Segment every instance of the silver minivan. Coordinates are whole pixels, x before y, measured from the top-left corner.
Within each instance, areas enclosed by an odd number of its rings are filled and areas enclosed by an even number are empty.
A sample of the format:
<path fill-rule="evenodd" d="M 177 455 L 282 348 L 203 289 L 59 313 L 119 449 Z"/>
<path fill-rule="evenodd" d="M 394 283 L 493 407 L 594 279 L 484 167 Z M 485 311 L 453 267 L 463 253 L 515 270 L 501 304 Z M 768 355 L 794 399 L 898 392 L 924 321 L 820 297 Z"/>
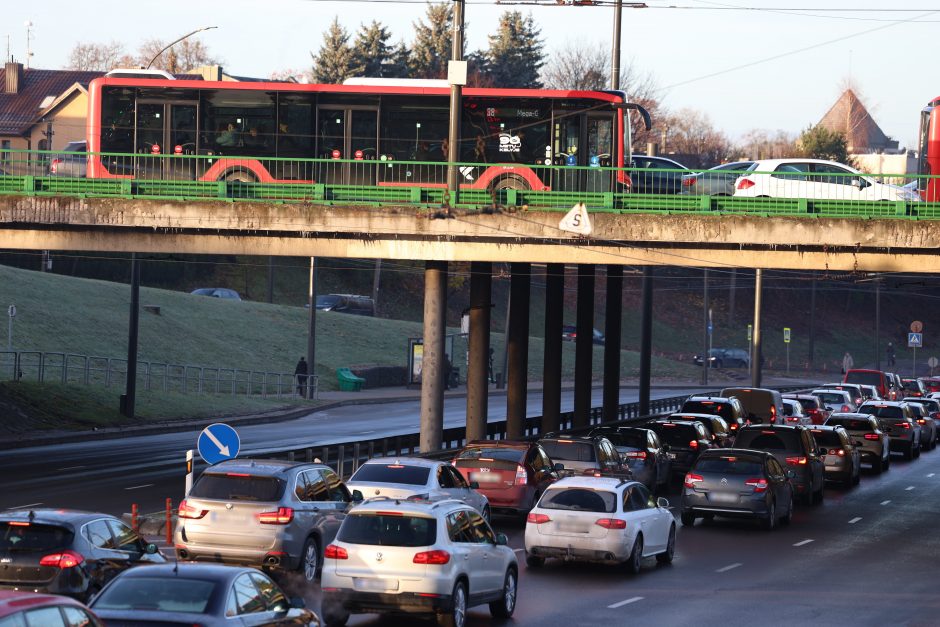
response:
<path fill-rule="evenodd" d="M 784 424 L 784 414 L 783 399 L 781 393 L 776 390 L 761 388 L 752 388 L 734 387 L 721 390 L 720 396 L 725 397 L 733 396 L 739 399 L 745 410 L 748 420 L 754 424 Z"/>
<path fill-rule="evenodd" d="M 323 548 L 333 540 L 354 497 L 333 470 L 324 464 L 286 462 L 278 460 L 227 460 L 210 467 L 198 478 L 188 496 L 180 503 L 174 541 L 178 557 L 183 560 L 210 561 L 252 566 L 270 571 L 299 571 L 307 582 L 314 581 L 320 569 Z"/>

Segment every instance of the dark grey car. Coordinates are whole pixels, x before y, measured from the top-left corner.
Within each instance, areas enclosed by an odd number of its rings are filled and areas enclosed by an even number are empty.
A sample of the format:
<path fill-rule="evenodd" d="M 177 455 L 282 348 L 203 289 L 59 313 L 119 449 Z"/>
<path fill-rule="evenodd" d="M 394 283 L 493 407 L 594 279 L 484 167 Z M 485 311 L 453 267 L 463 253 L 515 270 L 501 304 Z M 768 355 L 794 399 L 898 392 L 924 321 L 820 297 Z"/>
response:
<path fill-rule="evenodd" d="M 314 581 L 321 565 L 323 548 L 333 540 L 353 498 L 347 488 L 332 469 L 322 464 L 285 462 L 277 460 L 228 460 L 212 466 L 199 477 L 188 496 L 179 506 L 179 519 L 174 539 L 178 557 L 185 560 L 222 562 L 256 567 L 271 571 L 299 570 L 307 582 Z"/>
<path fill-rule="evenodd" d="M 691 526 L 699 516 L 709 520 L 715 516 L 750 517 L 760 519 L 764 527 L 769 530 L 774 528 L 778 522 L 787 524 L 791 521 L 793 509 L 793 490 L 790 481 L 793 472 L 786 470 L 774 456 L 768 452 L 733 448 L 704 451 L 685 477 L 681 499 L 680 515 L 683 525 Z"/>
<path fill-rule="evenodd" d="M 652 430 L 636 427 L 600 427 L 591 431 L 590 436 L 604 436 L 612 443 L 623 459 L 629 466 L 635 479 L 654 491 L 658 488 L 667 486 L 670 478 L 670 460 L 668 456 L 669 446 L 661 441 L 658 435 Z"/>
<path fill-rule="evenodd" d="M 813 426 L 811 430 L 813 437 L 820 449 L 820 453 L 824 463 L 824 475 L 826 480 L 842 483 L 846 487 L 850 487 L 859 483 L 860 475 L 860 453 L 851 440 L 845 429 L 837 425 L 825 425 L 821 426 Z"/>
<path fill-rule="evenodd" d="M 870 401 L 865 403 L 858 409 L 858 413 L 872 415 L 878 419 L 883 431 L 890 437 L 890 452 L 901 452 L 907 460 L 911 460 L 920 456 L 922 431 L 920 426 L 915 421 L 908 404 L 897 401 Z"/>
<path fill-rule="evenodd" d="M 910 409 L 914 414 L 915 421 L 921 426 L 922 433 L 921 444 L 922 450 L 932 450 L 936 448 L 939 429 L 935 413 L 931 414 L 931 408 L 928 403 L 936 404 L 936 401 L 931 400 L 918 397 L 907 397 L 902 400 L 908 404 Z"/>
<path fill-rule="evenodd" d="M 810 503 L 821 503 L 824 497 L 824 464 L 819 455 L 819 449 L 808 427 L 794 425 L 756 425 L 742 428 L 736 437 L 734 447 L 762 450 L 773 454 L 780 464 L 789 470 L 793 470 L 792 482 L 795 495 Z"/>
<path fill-rule="evenodd" d="M 879 473 L 890 468 L 890 439 L 881 429 L 878 419 L 868 414 L 848 413 L 837 413 L 830 416 L 826 421 L 825 425 L 837 425 L 843 427 L 852 439 L 854 445 L 859 451 L 862 462 L 871 464 L 873 471 Z"/>

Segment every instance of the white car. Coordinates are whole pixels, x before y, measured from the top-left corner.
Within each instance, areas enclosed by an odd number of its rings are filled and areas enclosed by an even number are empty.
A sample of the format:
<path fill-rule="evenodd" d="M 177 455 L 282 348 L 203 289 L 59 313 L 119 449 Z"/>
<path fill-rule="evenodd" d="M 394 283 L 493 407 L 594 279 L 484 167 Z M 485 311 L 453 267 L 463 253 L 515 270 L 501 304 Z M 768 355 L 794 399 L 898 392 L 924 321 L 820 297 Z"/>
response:
<path fill-rule="evenodd" d="M 783 424 L 792 425 L 797 425 L 812 426 L 813 424 L 811 417 L 805 414 L 803 410 L 802 405 L 798 400 L 784 398 L 783 401 L 784 410 L 783 417 Z"/>
<path fill-rule="evenodd" d="M 398 499 L 416 498 L 432 500 L 446 498 L 460 500 L 475 508 L 488 522 L 490 518 L 490 507 L 486 496 L 477 491 L 478 486 L 476 482 L 467 482 L 461 474 L 448 462 L 409 457 L 375 458 L 364 463 L 352 476 L 346 484 L 349 490 L 359 490 L 365 499 L 382 496 Z"/>
<path fill-rule="evenodd" d="M 876 201 L 895 201 L 918 202 L 922 200 L 916 191 L 897 186 L 883 183 L 848 166 L 837 162 L 814 159 L 769 159 L 756 162 L 736 180 L 734 187 L 734 197 L 747 197 L 798 198 Z"/>
<path fill-rule="evenodd" d="M 542 567 L 546 558 L 622 564 L 633 573 L 639 572 L 644 557 L 655 556 L 659 562 L 671 562 L 675 551 L 676 525 L 665 498 L 655 499 L 643 483 L 606 477 L 571 477 L 562 479 L 546 489 L 536 506 L 528 514 L 525 535 L 526 564 L 530 567 Z"/>
<path fill-rule="evenodd" d="M 323 596 L 322 615 L 327 626 L 343 626 L 351 613 L 404 613 L 436 616 L 440 625 L 464 627 L 468 607 L 488 602 L 493 617 L 507 619 L 513 614 L 517 598 L 518 562 L 504 535 L 496 533 L 475 509 L 458 500 L 399 500 L 377 497 L 363 502 L 349 511 L 333 543 L 325 548 L 321 584 Z"/>
<path fill-rule="evenodd" d="M 829 389 L 815 389 L 810 393 L 818 397 L 827 410 L 837 413 L 854 413 L 858 407 L 853 401 L 849 392 L 841 390 Z"/>

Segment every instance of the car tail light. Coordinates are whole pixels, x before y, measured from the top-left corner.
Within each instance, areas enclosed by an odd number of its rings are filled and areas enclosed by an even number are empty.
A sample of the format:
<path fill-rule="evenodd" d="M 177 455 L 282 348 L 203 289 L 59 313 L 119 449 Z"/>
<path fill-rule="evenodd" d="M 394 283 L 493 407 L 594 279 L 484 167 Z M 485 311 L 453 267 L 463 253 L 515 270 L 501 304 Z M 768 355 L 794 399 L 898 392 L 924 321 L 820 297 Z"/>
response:
<path fill-rule="evenodd" d="M 745 190 L 755 186 L 755 183 L 751 180 L 747 178 L 742 177 L 737 181 L 736 188 L 739 190 Z"/>
<path fill-rule="evenodd" d="M 770 423 L 773 424 L 776 422 L 776 412 L 777 414 L 776 406 L 772 405 L 770 408 Z"/>
<path fill-rule="evenodd" d="M 59 165 L 62 164 L 62 159 L 58 158 L 54 158 L 50 163 L 49 169 L 51 174 L 57 174 Z"/>
<path fill-rule="evenodd" d="M 547 515 L 539 513 L 534 513 L 530 512 L 527 516 L 527 523 L 539 524 L 543 524 L 551 521 L 551 518 Z"/>
<path fill-rule="evenodd" d="M 785 418 L 787 422 L 791 422 L 795 423 L 798 422 L 798 417 L 794 416 L 789 416 Z"/>
<path fill-rule="evenodd" d="M 808 461 L 807 457 L 803 456 L 796 457 L 786 457 L 786 464 L 796 466 L 801 465 L 807 465 Z"/>
<path fill-rule="evenodd" d="M 81 564 L 84 560 L 82 555 L 73 551 L 62 551 L 64 552 L 50 554 L 45 556 L 40 559 L 40 565 L 56 567 L 60 569 L 72 568 Z"/>
<path fill-rule="evenodd" d="M 917 422 L 918 424 L 922 425 L 926 424 L 926 420 L 924 419 L 918 419 Z"/>
<path fill-rule="evenodd" d="M 693 186 L 696 182 L 696 177 L 692 176 L 688 176 L 690 177 L 683 177 L 682 181 L 682 185 L 688 187 Z"/>
<path fill-rule="evenodd" d="M 734 431 L 738 429 L 738 424 L 736 423 L 732 423 L 730 426 L 730 430 Z"/>
<path fill-rule="evenodd" d="M 263 512 L 259 514 L 259 521 L 263 524 L 268 524 L 285 525 L 290 523 L 293 519 L 294 512 L 293 508 L 287 507 L 279 507 L 277 511 L 273 511 Z"/>
<path fill-rule="evenodd" d="M 624 456 L 628 458 L 641 459 L 646 459 L 647 453 L 643 451 L 632 451 L 624 453 Z"/>
<path fill-rule="evenodd" d="M 626 529 L 626 521 L 621 519 L 611 518 L 601 518 L 596 521 L 595 524 L 602 527 L 606 529 Z"/>
<path fill-rule="evenodd" d="M 690 448 L 693 450 L 697 450 L 699 446 L 699 442 L 695 440 L 691 440 L 689 444 Z"/>
<path fill-rule="evenodd" d="M 873 433 L 866 433 L 863 437 L 867 440 L 879 440 L 880 438 L 879 434 Z"/>
<path fill-rule="evenodd" d="M 521 465 L 517 465 L 517 468 L 515 478 L 515 485 L 527 485 L 528 481 L 528 476 L 525 467 Z"/>
<path fill-rule="evenodd" d="M 910 423 L 906 422 L 902 422 L 898 425 L 905 429 L 911 429 L 911 427 Z"/>
<path fill-rule="evenodd" d="M 418 552 L 413 559 L 413 563 L 420 564 L 442 565 L 448 563 L 450 559 L 450 555 L 447 551 L 441 550 L 431 550 L 433 551 Z"/>
<path fill-rule="evenodd" d="M 179 504 L 178 509 L 178 517 L 184 519 L 202 519 L 209 511 L 204 509 L 200 510 L 187 504 L 186 500 L 182 500 Z"/>
<path fill-rule="evenodd" d="M 695 487 L 696 484 L 704 481 L 704 478 L 702 476 L 692 473 L 688 473 L 685 478 L 684 482 L 684 486 L 691 489 Z"/>
<path fill-rule="evenodd" d="M 348 559 L 348 553 L 346 549 L 331 543 L 324 549 L 324 558 L 342 560 Z"/>
<path fill-rule="evenodd" d="M 852 409 L 847 405 L 843 405 L 841 411 L 843 413 L 851 413 Z"/>
<path fill-rule="evenodd" d="M 762 478 L 757 478 L 753 479 L 749 479 L 745 481 L 746 485 L 754 488 L 754 493 L 761 493 L 766 491 L 768 487 L 768 483 L 766 479 Z"/>
<path fill-rule="evenodd" d="M 845 452 L 844 449 L 840 448 L 838 449 L 830 449 L 830 454 L 834 454 L 838 456 L 843 457 L 845 456 Z"/>

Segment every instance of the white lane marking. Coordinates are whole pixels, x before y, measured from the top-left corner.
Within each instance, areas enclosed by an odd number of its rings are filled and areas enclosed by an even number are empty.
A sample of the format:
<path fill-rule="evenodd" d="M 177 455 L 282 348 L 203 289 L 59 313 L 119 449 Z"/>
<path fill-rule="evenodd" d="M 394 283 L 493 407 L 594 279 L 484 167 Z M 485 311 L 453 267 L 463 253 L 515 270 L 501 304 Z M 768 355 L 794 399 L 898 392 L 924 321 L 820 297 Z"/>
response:
<path fill-rule="evenodd" d="M 134 486 L 125 488 L 125 490 L 133 490 L 147 487 L 151 487 L 156 484 L 143 484 L 145 485 Z"/>
<path fill-rule="evenodd" d="M 636 596 L 638 597 L 633 597 L 629 599 L 612 604 L 607 607 L 610 609 L 615 609 L 641 600 L 645 597 Z"/>
<path fill-rule="evenodd" d="M 82 469 L 87 467 L 83 465 L 78 465 L 80 466 L 75 466 L 60 468 L 57 470 L 63 471 L 81 469 Z"/>
<path fill-rule="evenodd" d="M 36 503 L 29 504 L 13 507 L 9 508 L 11 509 L 23 509 L 37 506 L 43 504 L 42 502 L 38 502 Z"/>
<path fill-rule="evenodd" d="M 744 565 L 741 563 L 734 563 L 716 570 L 715 572 L 718 573 L 723 573 L 731 570 L 741 566 Z"/>
<path fill-rule="evenodd" d="M 863 519 L 860 517 L 856 517 L 848 521 L 848 524 L 854 524 Z"/>
<path fill-rule="evenodd" d="M 905 488 L 905 491 L 911 491 L 915 489 L 915 486 L 909 486 Z"/>
<path fill-rule="evenodd" d="M 929 479 L 930 478 L 935 476 L 935 473 L 930 473 L 926 475 Z"/>
<path fill-rule="evenodd" d="M 883 506 L 888 504 L 891 503 L 891 500 L 887 500 L 883 501 L 879 504 Z"/>
<path fill-rule="evenodd" d="M 374 430 L 369 430 L 365 431 L 362 431 L 357 433 L 357 435 L 363 435 L 373 433 L 376 431 Z"/>
<path fill-rule="evenodd" d="M 814 540 L 812 539 L 806 539 L 792 545 L 795 547 L 799 547 L 814 542 Z"/>

